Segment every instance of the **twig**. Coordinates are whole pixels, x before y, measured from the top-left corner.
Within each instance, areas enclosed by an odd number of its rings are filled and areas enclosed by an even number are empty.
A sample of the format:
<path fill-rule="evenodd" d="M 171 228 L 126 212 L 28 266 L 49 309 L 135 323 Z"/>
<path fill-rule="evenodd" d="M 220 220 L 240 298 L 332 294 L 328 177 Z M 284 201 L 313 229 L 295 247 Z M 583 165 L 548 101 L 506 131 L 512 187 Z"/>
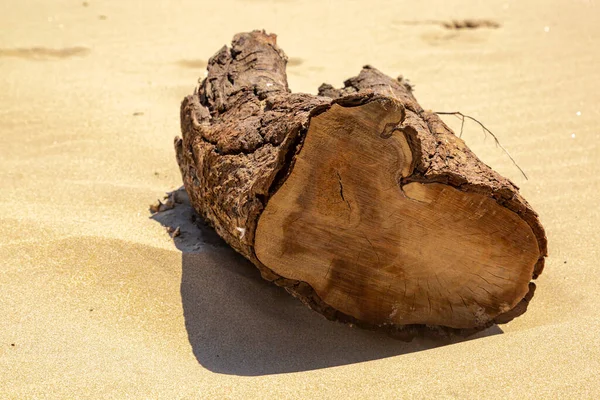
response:
<path fill-rule="evenodd" d="M 512 162 L 519 170 L 526 180 L 528 180 L 528 177 L 521 167 L 519 166 L 509 152 L 502 145 L 496 135 L 492 132 L 484 125 L 478 120 L 470 116 L 465 115 L 458 111 L 453 112 L 435 112 L 436 114 L 441 115 L 453 115 L 461 119 L 461 128 L 460 132 L 459 137 L 462 137 L 463 130 L 465 119 L 471 120 L 475 122 L 480 126 L 481 126 L 484 132 L 484 136 L 487 133 L 491 135 L 494 139 L 496 145 L 502 149 Z"/>

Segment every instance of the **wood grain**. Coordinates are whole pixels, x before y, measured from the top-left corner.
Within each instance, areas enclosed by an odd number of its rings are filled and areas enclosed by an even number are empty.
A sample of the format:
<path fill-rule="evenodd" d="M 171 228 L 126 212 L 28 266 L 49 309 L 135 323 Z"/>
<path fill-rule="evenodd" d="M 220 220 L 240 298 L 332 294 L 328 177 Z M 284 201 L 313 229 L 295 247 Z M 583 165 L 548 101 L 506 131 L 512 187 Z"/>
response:
<path fill-rule="evenodd" d="M 349 108 L 335 105 L 328 111 L 312 119 L 303 148 L 296 161 L 293 173 L 270 200 L 260 218 L 256 234 L 255 248 L 258 259 L 278 274 L 311 285 L 323 301 L 346 314 L 373 324 L 426 324 L 465 328 L 485 324 L 498 315 L 511 309 L 525 296 L 539 251 L 533 232 L 523 220 L 491 199 L 479 194 L 462 192 L 448 185 L 412 183 L 401 186 L 398 182 L 410 172 L 412 154 L 404 134 L 397 130 L 389 137 L 381 137 L 386 124 L 401 119 L 400 104 L 390 101 L 375 101 L 365 105 Z"/>

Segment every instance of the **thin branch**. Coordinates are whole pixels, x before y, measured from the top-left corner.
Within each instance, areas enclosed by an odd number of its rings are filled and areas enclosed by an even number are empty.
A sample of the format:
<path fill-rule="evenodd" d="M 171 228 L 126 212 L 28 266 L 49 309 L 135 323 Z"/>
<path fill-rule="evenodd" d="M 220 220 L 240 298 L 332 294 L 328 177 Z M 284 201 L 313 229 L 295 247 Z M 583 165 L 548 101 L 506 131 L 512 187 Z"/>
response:
<path fill-rule="evenodd" d="M 505 154 L 509 157 L 512 162 L 519 170 L 526 180 L 529 180 L 526 174 L 520 166 L 516 162 L 509 152 L 502 145 L 499 140 L 494 133 L 490 131 L 487 127 L 478 120 L 470 116 L 465 115 L 458 111 L 454 112 L 435 112 L 436 114 L 441 115 L 452 115 L 456 116 L 461 119 L 461 129 L 459 137 L 462 137 L 463 130 L 465 119 L 471 120 L 477 123 L 483 130 L 485 135 L 486 133 L 490 134 L 493 138 L 497 146 L 501 148 Z"/>

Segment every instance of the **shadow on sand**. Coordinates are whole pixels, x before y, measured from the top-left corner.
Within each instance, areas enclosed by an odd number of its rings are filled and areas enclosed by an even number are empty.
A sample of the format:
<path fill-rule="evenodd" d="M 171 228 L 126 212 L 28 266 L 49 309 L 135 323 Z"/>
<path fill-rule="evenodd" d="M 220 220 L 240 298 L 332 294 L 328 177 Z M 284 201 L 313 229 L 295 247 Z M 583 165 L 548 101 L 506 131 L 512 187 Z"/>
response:
<path fill-rule="evenodd" d="M 251 263 L 231 249 L 217 236 L 213 229 L 205 225 L 195 214 L 184 191 L 180 189 L 175 194 L 176 203 L 174 208 L 155 214 L 151 217 L 166 227 L 180 227 L 181 234 L 173 240 L 182 253 L 182 272 L 181 293 L 186 329 L 195 356 L 200 364 L 213 372 L 249 376 L 295 372 L 337 366 L 400 355 L 458 342 L 465 339 L 444 342 L 419 338 L 407 343 L 376 332 L 367 331 L 328 321 L 299 302 L 282 289 L 263 280 L 258 271 Z M 495 326 L 468 338 L 470 340 L 503 332 Z"/>

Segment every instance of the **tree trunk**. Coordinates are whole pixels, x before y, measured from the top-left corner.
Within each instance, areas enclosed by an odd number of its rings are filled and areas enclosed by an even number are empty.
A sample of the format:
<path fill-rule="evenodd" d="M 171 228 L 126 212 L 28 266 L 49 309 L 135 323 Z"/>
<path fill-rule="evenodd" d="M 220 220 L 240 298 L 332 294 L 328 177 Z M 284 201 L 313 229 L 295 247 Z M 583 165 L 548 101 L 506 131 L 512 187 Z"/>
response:
<path fill-rule="evenodd" d="M 181 109 L 182 138 L 176 138 L 175 146 L 184 184 L 193 205 L 225 241 L 256 265 L 264 278 L 282 286 L 314 310 L 331 319 L 410 337 L 423 330 L 466 334 L 499 323 L 507 322 L 524 312 L 536 286 L 531 281 L 541 273 L 547 251 L 544 231 L 536 214 L 518 192 L 517 187 L 482 163 L 434 112 L 422 110 L 403 78 L 391 79 L 368 65 L 341 89 L 322 84 L 318 96 L 289 92 L 285 70 L 287 58 L 276 44 L 276 36 L 256 31 L 235 35 L 231 48 L 224 47 L 208 61 L 208 74 L 194 94 L 184 99 Z"/>

